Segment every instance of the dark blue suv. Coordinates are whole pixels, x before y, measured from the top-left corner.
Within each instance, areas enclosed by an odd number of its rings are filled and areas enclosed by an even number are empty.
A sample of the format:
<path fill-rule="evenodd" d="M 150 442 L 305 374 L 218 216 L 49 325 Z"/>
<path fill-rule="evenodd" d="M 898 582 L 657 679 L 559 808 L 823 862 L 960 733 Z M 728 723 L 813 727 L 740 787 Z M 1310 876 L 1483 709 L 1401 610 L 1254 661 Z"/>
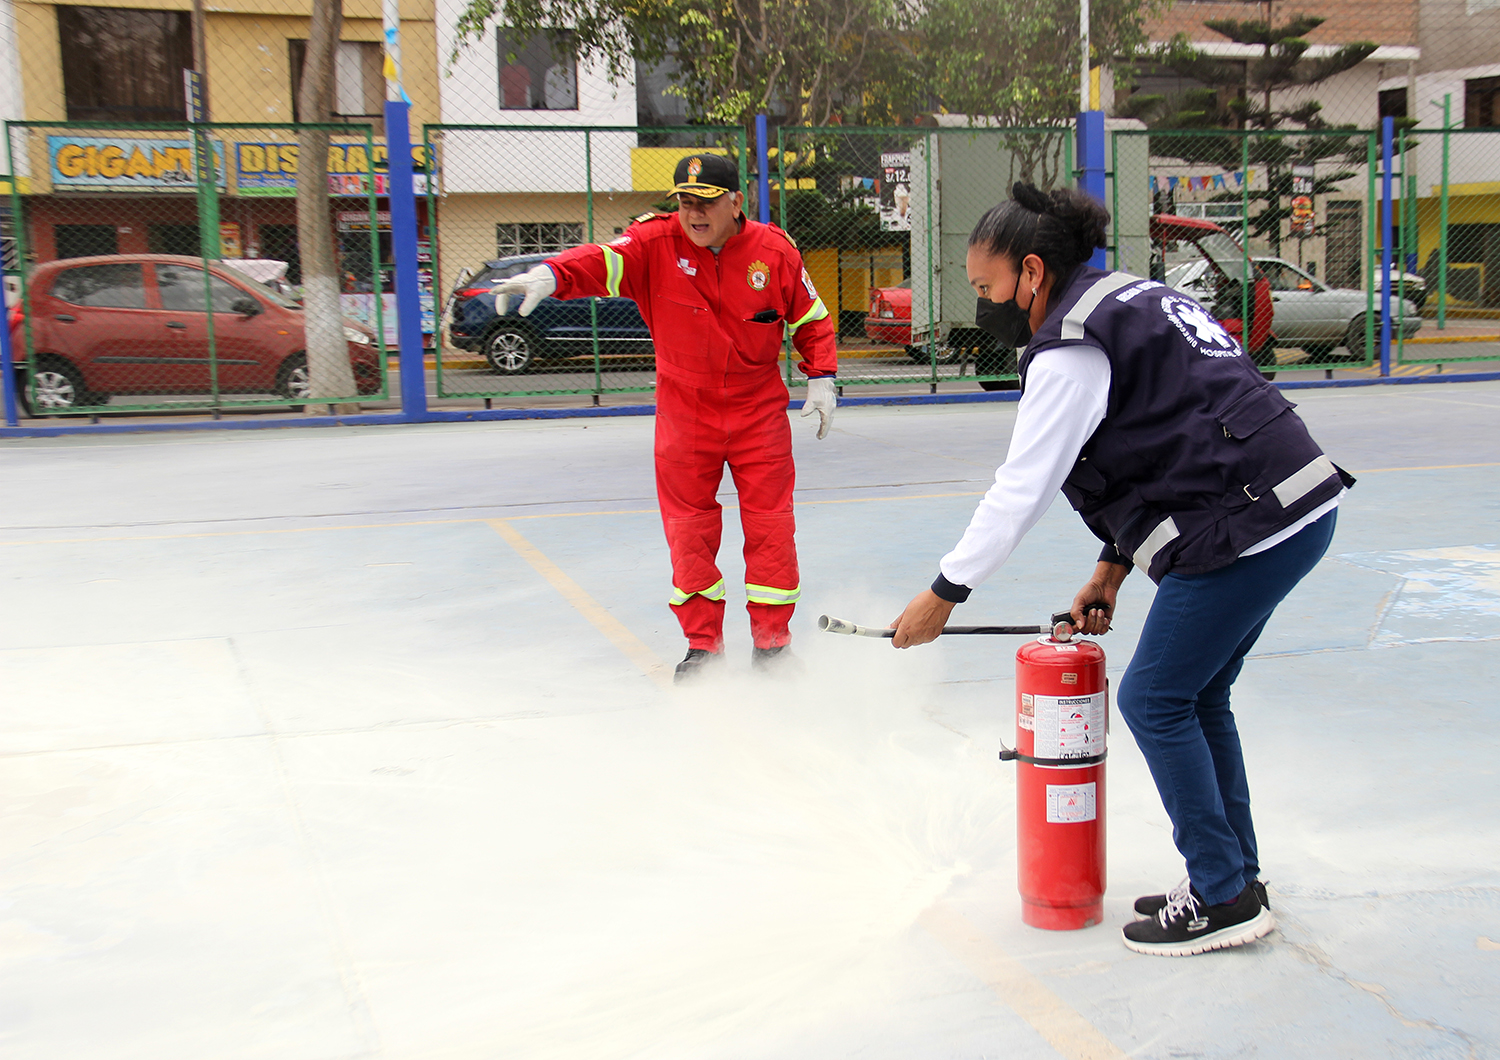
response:
<path fill-rule="evenodd" d="M 486 262 L 484 269 L 453 292 L 449 336 L 454 346 L 483 354 L 493 370 L 504 375 L 519 375 L 542 363 L 558 364 L 576 360 L 580 365 L 592 366 L 594 353 L 594 328 L 597 320 L 599 355 L 621 367 L 631 367 L 618 362 L 631 360 L 648 369 L 653 366 L 654 352 L 646 326 L 632 299 L 606 297 L 597 299 L 597 310 L 591 310 L 590 299 L 543 299 L 527 318 L 518 315 L 520 299 L 513 297 L 507 314 L 497 316 L 492 285 L 499 280 L 511 278 L 546 260 L 551 255 L 535 254 L 507 257 Z"/>

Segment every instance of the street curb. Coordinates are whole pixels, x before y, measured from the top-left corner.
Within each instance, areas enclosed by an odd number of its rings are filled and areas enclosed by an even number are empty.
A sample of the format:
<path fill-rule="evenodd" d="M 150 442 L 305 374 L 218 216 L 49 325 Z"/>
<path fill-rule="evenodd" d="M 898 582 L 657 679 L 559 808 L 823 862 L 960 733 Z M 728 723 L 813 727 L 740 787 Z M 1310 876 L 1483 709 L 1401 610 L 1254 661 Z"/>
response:
<path fill-rule="evenodd" d="M 542 409 L 500 409 L 450 411 L 434 410 L 412 415 L 402 413 L 307 417 L 251 421 L 220 420 L 173 423 L 83 425 L 67 427 L 0 427 L 0 438 L 50 437 L 72 435 L 228 430 L 281 429 L 304 427 L 387 425 L 497 421 L 531 419 L 583 419 L 655 415 L 655 405 L 628 406 Z M 1500 381 L 1500 371 L 1488 372 L 1297 381 L 1273 383 L 1279 390 L 1326 389 L 1391 385 L 1413 385 Z M 955 394 L 898 395 L 842 398 L 839 404 L 844 407 L 871 406 L 910 406 L 1014 402 L 1020 400 L 1020 390 Z M 801 403 L 789 402 L 787 410 L 799 410 Z"/>

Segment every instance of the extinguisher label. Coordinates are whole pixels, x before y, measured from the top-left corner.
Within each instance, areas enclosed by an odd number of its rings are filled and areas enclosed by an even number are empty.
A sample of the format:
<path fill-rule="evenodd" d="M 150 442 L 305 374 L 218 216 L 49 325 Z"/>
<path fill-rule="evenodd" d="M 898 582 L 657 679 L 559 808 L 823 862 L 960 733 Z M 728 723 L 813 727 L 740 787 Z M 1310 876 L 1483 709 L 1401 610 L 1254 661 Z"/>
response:
<path fill-rule="evenodd" d="M 1076 785 L 1046 785 L 1046 819 L 1048 823 L 1078 823 L 1096 820 L 1096 783 L 1090 782 Z"/>
<path fill-rule="evenodd" d="M 1075 696 L 1057 697 L 1033 694 L 1034 756 L 1043 759 L 1090 758 L 1104 753 L 1106 748 L 1107 691 L 1102 690 L 1095 693 Z"/>

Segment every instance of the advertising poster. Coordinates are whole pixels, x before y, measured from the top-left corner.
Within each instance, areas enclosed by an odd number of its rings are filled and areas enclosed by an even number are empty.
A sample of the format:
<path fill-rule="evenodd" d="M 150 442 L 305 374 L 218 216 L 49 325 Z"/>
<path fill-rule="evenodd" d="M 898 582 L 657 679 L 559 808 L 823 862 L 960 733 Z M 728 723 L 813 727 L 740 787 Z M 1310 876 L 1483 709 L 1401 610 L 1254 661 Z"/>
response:
<path fill-rule="evenodd" d="M 882 153 L 881 158 L 882 171 L 879 194 L 879 212 L 882 230 L 909 231 L 911 227 L 910 211 L 911 201 L 910 182 L 911 156 L 909 152 Z"/>

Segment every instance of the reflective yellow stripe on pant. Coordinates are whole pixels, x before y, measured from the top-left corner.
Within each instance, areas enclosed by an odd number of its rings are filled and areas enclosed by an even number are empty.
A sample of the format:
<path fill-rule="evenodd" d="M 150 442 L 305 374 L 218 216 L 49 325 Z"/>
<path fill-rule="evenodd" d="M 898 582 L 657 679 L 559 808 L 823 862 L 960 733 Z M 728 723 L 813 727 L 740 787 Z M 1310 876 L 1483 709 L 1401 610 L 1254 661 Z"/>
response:
<path fill-rule="evenodd" d="M 672 594 L 668 601 L 671 606 L 679 606 L 685 603 L 694 595 L 699 595 L 710 601 L 719 601 L 724 599 L 726 595 L 726 589 L 725 582 L 721 579 L 708 588 L 696 591 L 686 591 L 674 585 Z"/>
<path fill-rule="evenodd" d="M 786 605 L 798 603 L 800 597 L 800 586 L 790 589 L 786 589 L 746 583 L 746 593 L 748 602 L 772 605 Z"/>

